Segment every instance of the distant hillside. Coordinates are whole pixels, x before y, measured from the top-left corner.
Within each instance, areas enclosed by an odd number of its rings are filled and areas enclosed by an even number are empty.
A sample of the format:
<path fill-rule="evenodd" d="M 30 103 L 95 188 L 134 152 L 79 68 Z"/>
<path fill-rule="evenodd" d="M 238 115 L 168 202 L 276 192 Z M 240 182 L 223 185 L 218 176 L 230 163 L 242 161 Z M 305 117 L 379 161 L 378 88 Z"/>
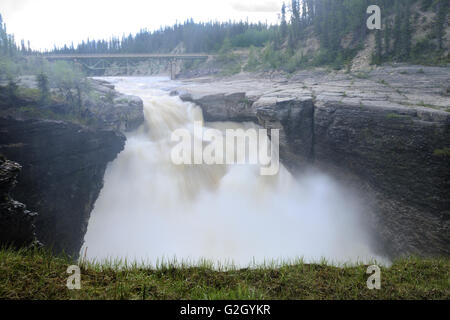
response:
<path fill-rule="evenodd" d="M 217 73 L 228 75 L 246 71 L 282 71 L 291 73 L 301 69 L 312 67 L 327 67 L 339 70 L 357 71 L 374 64 L 380 64 L 388 62 L 404 62 L 427 65 L 447 65 L 450 61 L 449 51 L 450 31 L 448 15 L 449 9 L 449 0 L 291 0 L 280 8 L 280 22 L 276 25 L 269 25 L 262 23 L 234 22 L 216 22 L 198 23 L 191 20 L 154 31 L 142 30 L 138 33 L 120 38 L 114 37 L 97 41 L 87 40 L 75 46 L 71 44 L 51 51 L 56 54 L 79 53 L 195 53 L 203 52 L 215 54 L 216 58 L 205 63 L 185 62 L 181 68 L 185 74 L 206 74 Z M 26 56 L 36 54 L 23 42 L 17 46 L 13 35 L 8 34 L 0 16 L 0 80 L 23 74 L 36 74 L 47 69 L 46 63 L 37 57 L 24 59 Z M 366 12 L 368 5 L 376 4 L 381 7 L 382 23 L 382 30 L 369 30 L 365 24 L 369 16 Z"/>
<path fill-rule="evenodd" d="M 135 35 L 98 41 L 86 41 L 75 47 L 72 45 L 53 50 L 54 53 L 130 53 L 157 52 L 203 52 L 219 54 L 216 62 L 223 66 L 226 73 L 236 73 L 242 70 L 250 71 L 267 70 L 283 70 L 289 72 L 312 66 L 330 66 L 336 69 L 351 68 L 371 64 L 379 64 L 390 61 L 432 65 L 445 64 L 449 62 L 449 40 L 450 34 L 448 20 L 449 2 L 445 0 L 293 0 L 281 8 L 280 23 L 274 26 L 263 24 L 250 24 L 246 22 L 208 23 L 197 23 L 192 20 L 152 32 L 144 30 Z M 373 4 L 380 5 L 382 14 L 382 30 L 368 30 L 366 23 L 368 16 L 366 9 Z M 188 68 L 196 68 L 191 64 L 187 64 Z"/>

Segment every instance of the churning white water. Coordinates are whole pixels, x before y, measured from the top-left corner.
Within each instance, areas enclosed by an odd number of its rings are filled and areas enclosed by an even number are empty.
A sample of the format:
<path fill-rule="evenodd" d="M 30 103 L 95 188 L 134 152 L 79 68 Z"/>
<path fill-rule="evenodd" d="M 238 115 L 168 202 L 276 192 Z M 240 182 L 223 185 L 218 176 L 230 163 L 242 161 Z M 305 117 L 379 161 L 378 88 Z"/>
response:
<path fill-rule="evenodd" d="M 137 95 L 143 99 L 146 124 L 129 136 L 124 150 L 106 171 L 103 188 L 91 216 L 81 255 L 91 260 L 122 258 L 146 262 L 151 265 L 165 258 L 196 262 L 203 258 L 242 266 L 273 260 L 291 260 L 302 257 L 307 261 L 317 261 L 323 258 L 336 263 L 366 261 L 376 258 L 368 243 L 368 235 L 361 226 L 359 219 L 364 213 L 362 206 L 347 190 L 325 175 L 315 174 L 306 175 L 296 179 L 282 166 L 277 176 L 261 176 L 257 166 L 245 165 L 184 165 L 178 166 L 172 163 L 170 154 L 174 144 L 171 140 L 171 133 L 178 128 L 192 128 L 194 121 L 202 121 L 202 110 L 193 104 L 183 102 L 177 97 L 171 97 L 164 88 L 171 85 L 170 81 L 159 78 L 110 78 L 118 90 L 127 94 Z M 251 124 L 217 123 L 203 125 L 218 129 L 255 127 Z"/>

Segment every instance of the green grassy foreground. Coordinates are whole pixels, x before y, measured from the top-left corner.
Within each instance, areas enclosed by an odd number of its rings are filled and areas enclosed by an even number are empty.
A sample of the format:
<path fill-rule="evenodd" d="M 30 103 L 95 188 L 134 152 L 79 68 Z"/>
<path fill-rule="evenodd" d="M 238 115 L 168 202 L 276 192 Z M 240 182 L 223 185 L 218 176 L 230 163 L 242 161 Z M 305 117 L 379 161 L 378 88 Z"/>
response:
<path fill-rule="evenodd" d="M 265 267 L 240 270 L 216 271 L 206 264 L 196 267 L 186 267 L 167 264 L 154 269 L 143 268 L 135 265 L 121 270 L 112 264 L 94 264 L 81 266 L 81 290 L 67 290 L 66 285 L 68 275 L 65 270 L 73 263 L 69 258 L 53 256 L 49 253 L 41 250 L 25 250 L 15 251 L 3 248 L 0 252 L 0 299 L 49 299 L 53 300 L 66 299 L 156 299 L 160 300 L 169 299 L 309 299 L 450 299 L 450 258 L 437 258 L 433 259 L 411 258 L 396 261 L 390 268 L 381 268 L 381 290 L 369 290 L 366 285 L 367 277 L 365 265 L 338 268 L 322 264 L 298 264 L 274 268 Z"/>

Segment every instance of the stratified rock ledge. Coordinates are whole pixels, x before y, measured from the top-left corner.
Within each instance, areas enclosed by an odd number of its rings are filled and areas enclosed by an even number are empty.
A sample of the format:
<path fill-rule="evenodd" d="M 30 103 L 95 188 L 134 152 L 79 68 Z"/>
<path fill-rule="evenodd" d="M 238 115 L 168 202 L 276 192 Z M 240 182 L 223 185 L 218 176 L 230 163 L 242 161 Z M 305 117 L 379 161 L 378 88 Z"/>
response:
<path fill-rule="evenodd" d="M 182 100 L 196 103 L 202 108 L 206 121 L 252 121 L 268 129 L 280 129 L 280 155 L 283 162 L 295 175 L 309 168 L 317 168 L 332 175 L 352 188 L 367 204 L 366 222 L 372 231 L 381 252 L 393 257 L 409 254 L 431 255 L 450 255 L 450 127 L 449 68 L 413 66 L 379 67 L 365 74 L 330 73 L 323 71 L 302 71 L 289 78 L 269 78 L 241 75 L 224 79 L 204 78 L 185 80 L 172 94 L 178 94 Z"/>

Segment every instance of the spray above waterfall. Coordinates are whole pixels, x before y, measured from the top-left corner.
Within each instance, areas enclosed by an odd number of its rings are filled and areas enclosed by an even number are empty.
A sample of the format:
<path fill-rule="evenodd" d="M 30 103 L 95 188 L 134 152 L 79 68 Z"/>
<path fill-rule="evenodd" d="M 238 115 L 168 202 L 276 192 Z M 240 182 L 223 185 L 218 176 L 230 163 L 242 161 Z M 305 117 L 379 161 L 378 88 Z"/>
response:
<path fill-rule="evenodd" d="M 111 78 L 119 91 L 139 96 L 143 99 L 146 123 L 135 132 L 128 135 L 125 149 L 107 169 L 103 188 L 91 215 L 84 245 L 88 259 L 126 258 L 154 264 L 163 258 L 191 261 L 202 259 L 225 262 L 233 262 L 240 266 L 246 266 L 252 262 L 261 263 L 272 260 L 291 260 L 302 257 L 307 261 L 319 260 L 323 258 L 336 262 L 367 261 L 377 257 L 370 248 L 368 235 L 361 222 L 361 218 L 364 214 L 364 207 L 350 192 L 326 175 L 313 173 L 294 178 L 280 163 L 276 175 L 261 175 L 258 163 L 244 161 L 250 153 L 251 141 L 259 136 L 247 135 L 248 142 L 243 148 L 231 147 L 226 149 L 227 139 L 222 146 L 225 155 L 232 151 L 238 165 L 225 162 L 173 163 L 172 152 L 178 143 L 172 139 L 173 133 L 181 129 L 193 134 L 196 139 L 196 124 L 202 123 L 202 134 L 207 130 L 214 130 L 216 138 L 230 130 L 241 130 L 245 132 L 261 132 L 259 127 L 252 123 L 234 123 L 228 122 L 204 123 L 201 108 L 191 103 L 182 102 L 178 97 L 171 97 L 164 88 L 171 84 L 160 78 Z"/>
<path fill-rule="evenodd" d="M 227 129 L 223 131 L 216 129 L 204 129 L 201 121 L 194 121 L 194 127 L 193 134 L 186 128 L 178 129 L 173 132 L 171 136 L 171 140 L 179 143 L 172 149 L 171 156 L 172 162 L 177 165 L 225 165 L 245 164 L 254 165 L 258 164 L 261 166 L 260 171 L 260 175 L 276 175 L 279 171 L 279 129 L 271 129 L 270 140 L 268 130 L 251 128 L 246 130 L 240 129 Z"/>

